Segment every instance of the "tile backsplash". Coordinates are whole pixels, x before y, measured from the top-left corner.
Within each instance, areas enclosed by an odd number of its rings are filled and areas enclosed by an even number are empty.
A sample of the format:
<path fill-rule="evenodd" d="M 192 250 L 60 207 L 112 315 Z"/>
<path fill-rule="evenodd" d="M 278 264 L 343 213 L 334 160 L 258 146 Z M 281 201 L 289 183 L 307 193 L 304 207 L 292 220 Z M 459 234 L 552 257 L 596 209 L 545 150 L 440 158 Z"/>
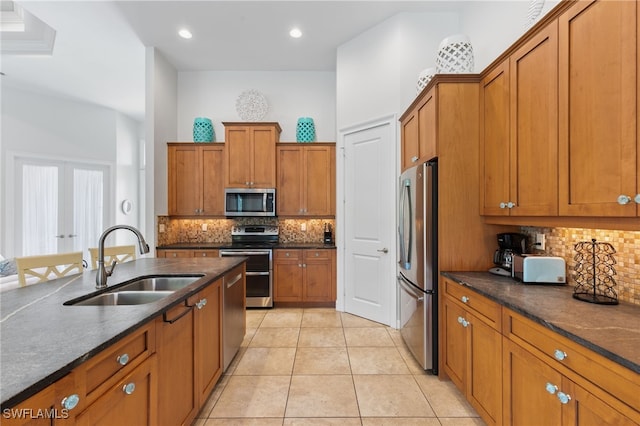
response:
<path fill-rule="evenodd" d="M 521 232 L 528 235 L 529 241 L 534 241 L 535 233 L 544 233 L 546 238 L 546 245 L 544 253 L 553 256 L 563 257 L 567 265 L 567 279 L 569 285 L 576 285 L 573 276 L 573 271 L 576 264 L 574 258 L 576 254 L 574 247 L 577 242 L 590 242 L 595 239 L 599 242 L 606 242 L 612 245 L 617 252 L 613 255 L 617 263 L 613 266 L 616 272 L 614 278 L 617 284 L 616 289 L 619 301 L 624 301 L 640 305 L 640 232 L 575 228 L 554 228 L 522 227 Z"/>
<path fill-rule="evenodd" d="M 326 223 L 330 224 L 335 233 L 335 220 L 318 218 L 300 219 L 256 218 L 221 219 L 178 219 L 165 216 L 157 216 L 157 230 L 164 226 L 164 232 L 158 232 L 158 246 L 180 243 L 192 242 L 197 243 L 218 243 L 231 241 L 231 228 L 235 225 L 253 224 L 260 225 L 278 225 L 280 229 L 280 242 L 284 243 L 299 242 L 322 242 L 324 235 L 324 227 Z M 302 231 L 303 224 L 306 230 Z"/>

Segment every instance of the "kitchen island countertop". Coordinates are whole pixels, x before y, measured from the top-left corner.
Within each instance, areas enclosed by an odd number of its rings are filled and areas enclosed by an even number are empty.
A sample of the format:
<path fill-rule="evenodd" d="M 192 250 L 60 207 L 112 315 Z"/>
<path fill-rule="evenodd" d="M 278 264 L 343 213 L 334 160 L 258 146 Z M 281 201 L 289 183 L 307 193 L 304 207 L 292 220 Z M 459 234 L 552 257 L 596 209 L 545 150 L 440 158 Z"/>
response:
<path fill-rule="evenodd" d="M 515 281 L 508 277 L 502 277 L 485 272 L 443 272 L 442 275 L 472 289 L 482 295 L 538 323 L 635 372 L 640 374 L 640 306 L 623 302 L 616 305 L 598 305 L 577 300 L 572 297 L 573 285 L 526 285 Z"/>
<path fill-rule="evenodd" d="M 182 259 L 166 259 L 146 258 L 119 264 L 108 281 L 109 287 L 146 275 L 203 275 L 197 281 L 157 302 L 131 306 L 64 306 L 63 302 L 95 292 L 95 270 L 4 292 L 0 296 L 0 396 L 2 409 L 11 407 L 55 382 L 76 367 L 114 343 L 224 275 L 228 271 L 246 261 L 244 257 L 209 259 L 194 258 Z"/>

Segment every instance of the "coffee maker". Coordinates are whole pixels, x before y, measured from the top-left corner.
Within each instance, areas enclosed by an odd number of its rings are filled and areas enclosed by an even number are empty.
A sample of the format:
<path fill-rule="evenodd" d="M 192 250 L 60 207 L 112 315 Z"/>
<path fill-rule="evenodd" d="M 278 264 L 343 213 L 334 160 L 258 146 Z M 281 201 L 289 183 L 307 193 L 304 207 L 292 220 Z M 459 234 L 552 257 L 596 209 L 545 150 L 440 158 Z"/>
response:
<path fill-rule="evenodd" d="M 497 239 L 499 248 L 495 251 L 493 260 L 496 267 L 490 269 L 489 272 L 497 275 L 510 276 L 513 262 L 513 254 L 526 254 L 526 235 L 518 233 L 497 233 Z"/>

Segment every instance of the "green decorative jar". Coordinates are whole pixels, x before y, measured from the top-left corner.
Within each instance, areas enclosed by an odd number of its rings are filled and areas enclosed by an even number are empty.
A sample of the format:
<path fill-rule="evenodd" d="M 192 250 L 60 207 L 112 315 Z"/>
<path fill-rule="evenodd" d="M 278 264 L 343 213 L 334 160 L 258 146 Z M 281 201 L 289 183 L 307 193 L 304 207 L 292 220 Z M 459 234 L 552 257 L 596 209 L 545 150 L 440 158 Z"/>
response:
<path fill-rule="evenodd" d="M 213 142 L 215 138 L 214 130 L 211 119 L 202 117 L 198 117 L 194 119 L 193 130 L 193 142 Z"/>
<path fill-rule="evenodd" d="M 308 117 L 300 117 L 297 122 L 296 137 L 297 142 L 301 143 L 305 143 L 314 142 L 316 136 L 315 131 L 315 127 L 313 119 Z"/>

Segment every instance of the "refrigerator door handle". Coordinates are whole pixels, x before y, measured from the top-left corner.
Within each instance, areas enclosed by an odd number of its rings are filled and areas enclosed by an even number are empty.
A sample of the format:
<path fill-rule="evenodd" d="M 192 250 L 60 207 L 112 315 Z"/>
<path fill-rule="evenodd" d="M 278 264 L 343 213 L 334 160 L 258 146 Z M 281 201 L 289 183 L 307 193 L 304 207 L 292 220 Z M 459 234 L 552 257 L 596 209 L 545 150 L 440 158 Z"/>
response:
<path fill-rule="evenodd" d="M 400 224 L 399 228 L 400 250 L 400 264 L 404 269 L 409 270 L 411 266 L 410 260 L 411 258 L 411 252 L 413 233 L 413 215 L 411 201 L 411 179 L 405 179 L 402 183 L 402 187 L 400 205 Z M 409 235 L 409 239 L 405 248 L 405 224 L 408 222 L 409 230 L 408 228 Z"/>
<path fill-rule="evenodd" d="M 397 279 L 399 283 L 405 290 L 413 295 L 419 300 L 424 300 L 424 294 L 428 294 L 431 295 L 435 294 L 435 290 L 423 290 L 419 289 L 408 281 L 401 275 L 397 275 Z"/>

